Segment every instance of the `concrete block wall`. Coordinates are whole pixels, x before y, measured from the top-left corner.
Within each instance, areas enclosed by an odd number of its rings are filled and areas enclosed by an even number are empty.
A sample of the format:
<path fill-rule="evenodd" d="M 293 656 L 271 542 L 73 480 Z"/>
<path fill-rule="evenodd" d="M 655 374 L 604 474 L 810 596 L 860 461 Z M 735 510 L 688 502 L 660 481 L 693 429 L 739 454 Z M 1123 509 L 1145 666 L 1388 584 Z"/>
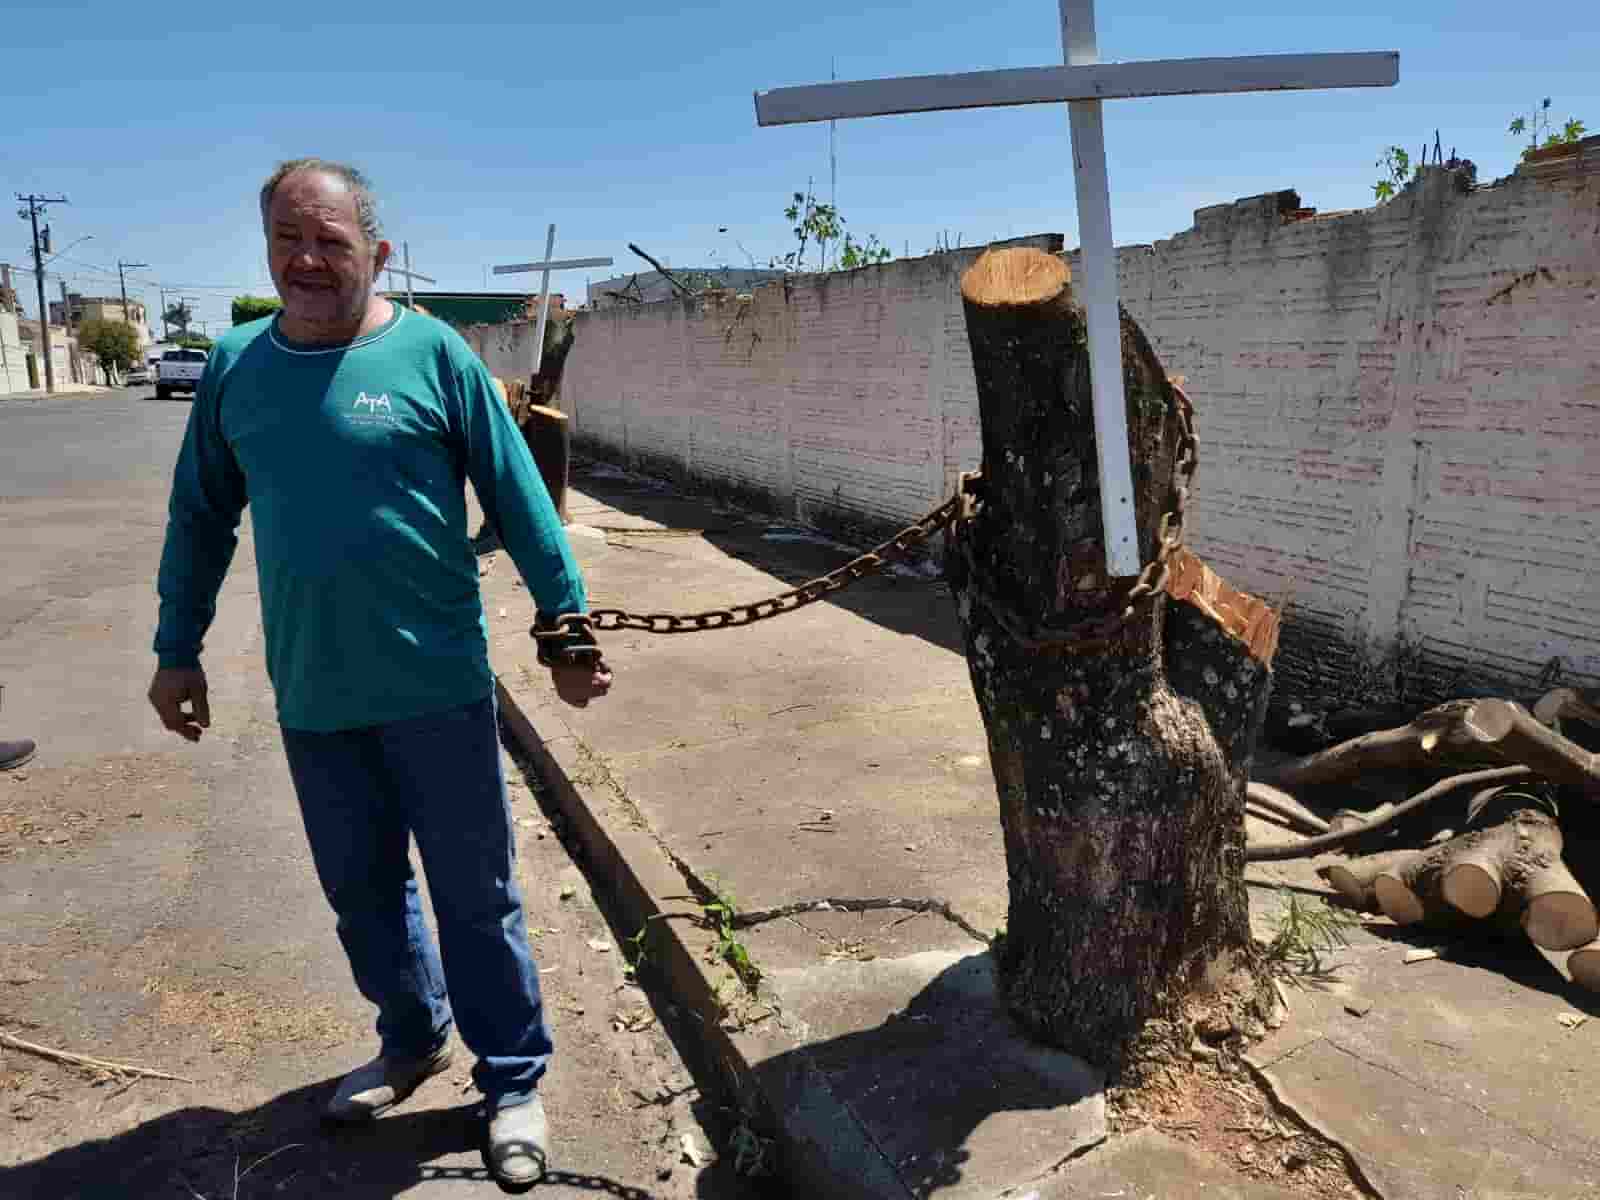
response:
<path fill-rule="evenodd" d="M 525 379 L 531 375 L 536 325 L 531 321 L 489 325 L 475 325 L 462 330 L 463 335 L 484 361 L 492 374 L 504 380 Z"/>
<path fill-rule="evenodd" d="M 1600 140 L 1476 190 L 1451 171 L 1429 170 L 1397 199 L 1371 210 L 1311 216 L 1291 191 L 1198 210 L 1193 227 L 1168 240 L 1119 252 L 1123 296 L 1171 373 L 1185 375 L 1197 408 L 1202 451 L 1191 543 L 1236 585 L 1291 604 L 1279 664 L 1279 693 L 1312 695 L 1389 653 L 1386 682 L 1411 696 L 1439 694 L 1486 679 L 1530 689 L 1543 674 L 1600 685 L 1600 572 L 1591 549 L 1600 541 Z M 760 287 L 749 300 L 676 301 L 580 315 L 562 390 L 578 438 L 635 461 L 766 494 L 797 516 L 898 525 L 934 506 L 978 460 L 977 411 L 958 288 L 970 251 Z"/>
<path fill-rule="evenodd" d="M 970 250 L 764 286 L 745 299 L 725 293 L 705 301 L 674 301 L 580 313 L 561 395 L 579 438 L 607 445 L 627 456 L 749 491 L 768 493 L 803 521 L 828 516 L 871 525 L 900 524 L 938 503 L 977 455 L 976 409 L 958 289 L 960 275 L 980 251 Z M 1060 235 L 1044 235 L 1016 242 L 1059 252 Z"/>

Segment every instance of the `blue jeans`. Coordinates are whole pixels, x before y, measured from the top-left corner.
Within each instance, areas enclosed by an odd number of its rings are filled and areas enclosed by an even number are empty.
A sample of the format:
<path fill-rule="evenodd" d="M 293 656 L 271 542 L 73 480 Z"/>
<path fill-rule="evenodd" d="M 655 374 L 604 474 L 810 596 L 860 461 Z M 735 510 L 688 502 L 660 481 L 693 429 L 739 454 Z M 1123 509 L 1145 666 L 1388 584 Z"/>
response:
<path fill-rule="evenodd" d="M 530 1100 L 553 1052 L 514 868 L 515 846 L 501 768 L 494 695 L 448 712 L 330 734 L 283 729 L 283 739 L 318 877 L 337 918 L 337 930 L 361 993 L 378 1008 L 377 1028 L 385 1055 L 426 1056 L 445 1043 L 454 1020 L 466 1045 L 479 1058 L 472 1077 L 493 1111 Z M 408 853 L 409 836 L 415 837 L 438 925 L 442 960 L 427 929 Z"/>

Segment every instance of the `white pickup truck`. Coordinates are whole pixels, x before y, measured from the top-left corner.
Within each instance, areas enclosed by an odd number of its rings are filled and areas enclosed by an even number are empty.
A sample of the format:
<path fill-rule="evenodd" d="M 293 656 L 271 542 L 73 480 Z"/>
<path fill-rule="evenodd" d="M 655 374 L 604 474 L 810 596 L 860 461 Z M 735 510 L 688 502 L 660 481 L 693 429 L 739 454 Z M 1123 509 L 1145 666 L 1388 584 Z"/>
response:
<path fill-rule="evenodd" d="M 167 399 L 175 392 L 187 392 L 193 395 L 207 363 L 207 352 L 199 349 L 177 348 L 164 351 L 156 368 L 156 398 Z"/>

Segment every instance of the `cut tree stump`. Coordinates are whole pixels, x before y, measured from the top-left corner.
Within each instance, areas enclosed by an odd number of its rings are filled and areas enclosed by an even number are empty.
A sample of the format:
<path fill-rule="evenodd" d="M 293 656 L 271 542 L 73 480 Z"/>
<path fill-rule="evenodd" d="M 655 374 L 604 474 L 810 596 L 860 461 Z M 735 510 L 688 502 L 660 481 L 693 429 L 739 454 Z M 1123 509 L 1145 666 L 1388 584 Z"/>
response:
<path fill-rule="evenodd" d="M 1239 996 L 1265 1014 L 1274 1002 L 1251 937 L 1243 878 L 1245 781 L 1264 710 L 1277 617 L 1251 597 L 1214 591 L 1196 571 L 1189 602 L 1158 595 L 1133 604 L 1125 622 L 1099 623 L 1125 609 L 1132 580 L 1108 578 L 1101 538 L 1101 505 L 1084 320 L 1063 261 L 1033 249 L 985 253 L 963 277 L 962 290 L 982 423 L 983 475 L 978 511 L 947 538 L 947 561 L 971 677 L 987 731 L 1007 855 L 1010 917 L 996 954 L 1002 992 L 1013 1017 L 1030 1033 L 1133 1081 L 1158 1047 L 1180 1046 L 1184 1003 L 1202 990 Z M 1182 401 L 1134 321 L 1122 314 L 1122 351 L 1142 562 L 1154 560 L 1163 516 L 1179 507 L 1186 422 Z"/>

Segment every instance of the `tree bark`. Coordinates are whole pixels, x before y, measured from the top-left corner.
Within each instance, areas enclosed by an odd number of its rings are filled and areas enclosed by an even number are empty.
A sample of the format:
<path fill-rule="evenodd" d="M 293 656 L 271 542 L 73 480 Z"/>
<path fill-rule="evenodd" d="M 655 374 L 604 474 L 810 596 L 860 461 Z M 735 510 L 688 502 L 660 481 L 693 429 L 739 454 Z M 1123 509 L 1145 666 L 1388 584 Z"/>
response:
<path fill-rule="evenodd" d="M 565 361 L 574 343 L 575 323 L 570 317 L 564 320 L 555 320 L 548 323 L 539 371 L 529 378 L 528 397 L 531 404 L 560 410 L 560 391 Z"/>
<path fill-rule="evenodd" d="M 1208 603 L 1204 585 L 1177 603 L 1160 594 L 1134 604 L 1126 621 L 1091 628 L 1084 624 L 1123 610 L 1131 581 L 1108 579 L 1101 537 L 1101 509 L 1084 320 L 1063 262 L 1036 250 L 1003 250 L 985 254 L 963 278 L 962 288 L 982 422 L 983 480 L 978 511 L 947 540 L 947 566 L 958 608 L 972 681 L 988 734 L 1008 863 L 1010 917 L 996 959 L 1010 1012 L 1031 1034 L 1108 1068 L 1114 1078 L 1135 1079 L 1148 1047 L 1180 1037 L 1186 1000 L 1271 1006 L 1250 933 L 1243 872 L 1245 782 L 1264 710 L 1275 615 L 1239 592 L 1240 610 Z M 1142 561 L 1155 558 L 1161 517 L 1179 506 L 1180 402 L 1138 326 L 1122 314 L 1122 350 Z"/>
<path fill-rule="evenodd" d="M 523 435 L 563 524 L 568 518 L 566 500 L 570 474 L 570 428 L 568 416 L 558 410 L 540 405 L 529 405 L 521 423 Z"/>

